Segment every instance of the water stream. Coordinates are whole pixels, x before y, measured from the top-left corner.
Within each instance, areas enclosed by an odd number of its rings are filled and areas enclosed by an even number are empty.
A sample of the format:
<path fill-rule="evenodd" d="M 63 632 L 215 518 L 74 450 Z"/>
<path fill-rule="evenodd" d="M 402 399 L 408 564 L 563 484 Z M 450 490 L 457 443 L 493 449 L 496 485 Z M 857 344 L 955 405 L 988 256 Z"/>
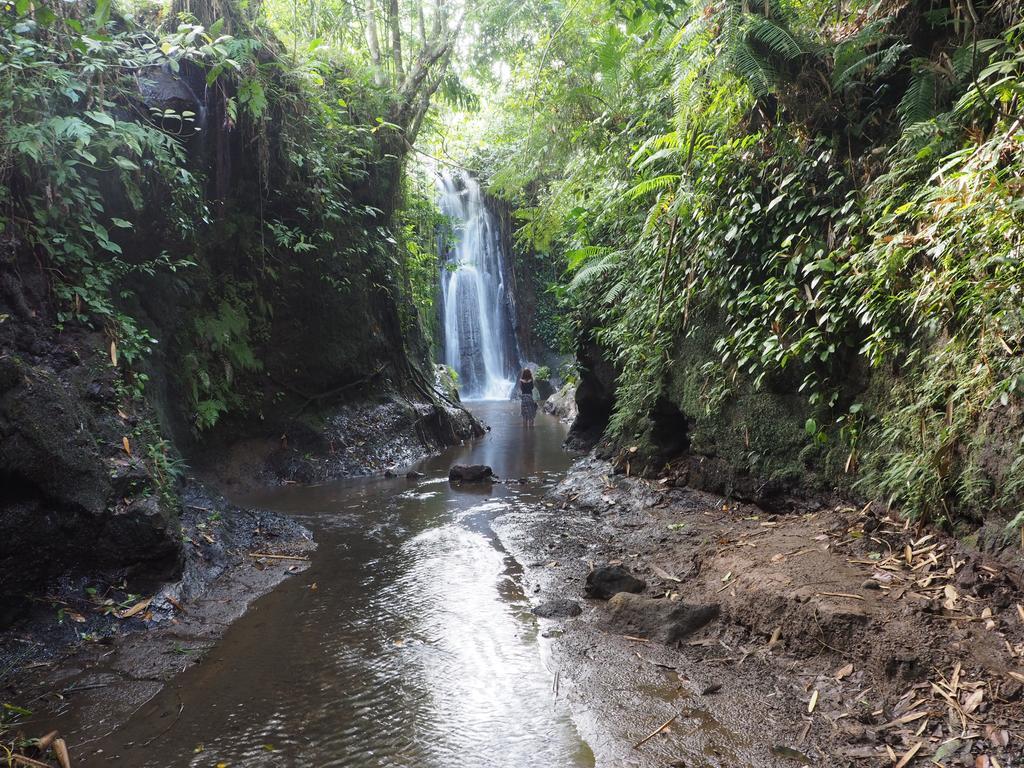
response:
<path fill-rule="evenodd" d="M 439 206 L 454 224 L 454 244 L 445 254 L 441 278 L 441 292 L 444 344 L 444 362 L 457 372 L 462 399 L 506 399 L 511 392 L 519 358 L 512 326 L 512 310 L 507 285 L 508 269 L 496 219 L 485 203 L 483 193 L 477 181 L 467 174 L 446 172 L 438 176 Z"/>
<path fill-rule="evenodd" d="M 565 428 L 554 419 L 542 419 L 533 430 L 523 429 L 513 403 L 480 403 L 474 410 L 493 427 L 487 437 L 421 463 L 424 479 L 363 479 L 310 487 L 285 487 L 246 501 L 296 516 L 314 531 L 318 546 L 309 569 L 262 598 L 228 631 L 202 663 L 190 667 L 121 728 L 75 765 L 162 768 L 174 766 L 313 766 L 443 768 L 568 768 L 593 765 L 593 756 L 577 732 L 547 664 L 546 647 L 524 593 L 519 564 L 505 552 L 491 529 L 491 521 L 506 511 L 538 505 L 547 489 L 562 476 L 570 460 L 560 447 Z M 455 461 L 489 463 L 501 477 L 528 478 L 528 482 L 457 488 L 446 480 L 447 468 Z"/>

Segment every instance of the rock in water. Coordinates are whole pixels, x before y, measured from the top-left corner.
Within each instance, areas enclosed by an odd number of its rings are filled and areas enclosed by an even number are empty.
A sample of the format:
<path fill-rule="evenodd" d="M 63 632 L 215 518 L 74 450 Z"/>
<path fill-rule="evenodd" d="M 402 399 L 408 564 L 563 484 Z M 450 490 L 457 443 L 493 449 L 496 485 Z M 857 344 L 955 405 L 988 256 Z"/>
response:
<path fill-rule="evenodd" d="M 646 582 L 634 576 L 625 568 L 619 565 L 611 566 L 597 566 L 587 575 L 585 591 L 588 597 L 600 599 L 608 599 L 621 592 L 634 593 L 640 593 L 647 587 Z"/>
<path fill-rule="evenodd" d="M 540 618 L 553 619 L 574 617 L 582 614 L 582 607 L 575 601 L 567 599 L 559 599 L 555 598 L 544 602 L 532 609 L 532 613 Z"/>
<path fill-rule="evenodd" d="M 718 617 L 721 607 L 717 604 L 693 604 L 650 598 L 635 594 L 620 592 L 612 597 L 609 601 L 613 626 L 624 633 L 636 635 L 667 644 L 674 643 L 702 628 Z"/>
<path fill-rule="evenodd" d="M 406 478 L 410 480 L 414 480 L 419 479 L 425 477 L 424 473 L 415 470 L 411 470 L 406 473 Z"/>
<path fill-rule="evenodd" d="M 477 482 L 484 482 L 496 480 L 492 468 L 486 465 L 455 465 L 450 468 L 449 475 L 449 481 L 454 483 Z"/>

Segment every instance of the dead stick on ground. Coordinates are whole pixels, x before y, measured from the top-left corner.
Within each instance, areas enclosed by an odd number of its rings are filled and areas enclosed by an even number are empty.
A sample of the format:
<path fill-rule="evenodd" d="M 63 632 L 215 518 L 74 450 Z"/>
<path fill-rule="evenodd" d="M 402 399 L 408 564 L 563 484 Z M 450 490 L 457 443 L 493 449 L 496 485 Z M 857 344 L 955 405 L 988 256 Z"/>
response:
<path fill-rule="evenodd" d="M 633 746 L 634 750 L 638 748 L 666 729 L 669 725 L 677 719 L 681 713 L 678 712 L 670 718 L 654 731 Z"/>
<path fill-rule="evenodd" d="M 276 554 L 260 553 L 250 552 L 252 553 L 248 553 L 250 557 L 256 558 L 279 559 L 284 560 L 309 561 L 309 557 L 302 556 L 280 555 Z"/>
<path fill-rule="evenodd" d="M 32 767 L 51 768 L 51 764 L 35 760 L 19 754 L 11 754 L 11 759 L 15 765 L 29 766 Z"/>

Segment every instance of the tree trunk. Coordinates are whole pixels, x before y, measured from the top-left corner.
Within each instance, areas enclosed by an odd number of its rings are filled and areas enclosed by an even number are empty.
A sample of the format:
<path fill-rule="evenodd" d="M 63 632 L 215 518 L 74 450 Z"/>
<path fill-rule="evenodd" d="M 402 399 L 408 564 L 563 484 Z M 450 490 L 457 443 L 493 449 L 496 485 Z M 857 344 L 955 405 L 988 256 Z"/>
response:
<path fill-rule="evenodd" d="M 427 38 L 424 13 L 422 0 L 417 0 L 416 9 L 417 7 L 417 15 L 418 29 L 421 45 L 424 50 L 427 46 Z"/>
<path fill-rule="evenodd" d="M 404 70 L 402 56 L 401 31 L 400 24 L 399 4 L 398 0 L 390 0 L 390 17 L 391 41 L 392 54 L 394 65 L 394 81 L 396 86 L 401 84 L 404 79 Z"/>
<path fill-rule="evenodd" d="M 375 0 L 367 0 L 365 15 L 366 19 L 366 32 L 367 42 L 374 71 L 374 82 L 379 87 L 383 87 L 386 83 L 381 58 L 381 54 L 376 21 L 376 9 Z"/>

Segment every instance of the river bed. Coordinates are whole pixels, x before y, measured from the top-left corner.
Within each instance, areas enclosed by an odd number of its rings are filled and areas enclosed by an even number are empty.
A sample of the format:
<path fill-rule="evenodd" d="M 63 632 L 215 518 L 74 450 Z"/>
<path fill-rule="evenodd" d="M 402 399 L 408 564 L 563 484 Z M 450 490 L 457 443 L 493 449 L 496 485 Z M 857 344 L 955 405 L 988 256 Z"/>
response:
<path fill-rule="evenodd" d="M 505 552 L 490 526 L 496 516 L 542 504 L 547 490 L 562 477 L 572 458 L 561 449 L 565 426 L 543 417 L 532 430 L 522 427 L 516 402 L 474 403 L 473 411 L 493 428 L 484 438 L 427 460 L 414 468 L 426 475 L 418 480 L 372 478 L 308 487 L 293 486 L 266 492 L 243 502 L 290 514 L 314 531 L 318 546 L 309 568 L 256 602 L 200 663 L 190 667 L 113 734 L 97 743 L 80 765 L 159 766 L 462 766 L 592 766 L 595 759 L 575 728 L 548 662 L 548 649 L 524 592 L 519 564 Z M 486 463 L 507 483 L 453 488 L 446 479 L 452 463 Z"/>

